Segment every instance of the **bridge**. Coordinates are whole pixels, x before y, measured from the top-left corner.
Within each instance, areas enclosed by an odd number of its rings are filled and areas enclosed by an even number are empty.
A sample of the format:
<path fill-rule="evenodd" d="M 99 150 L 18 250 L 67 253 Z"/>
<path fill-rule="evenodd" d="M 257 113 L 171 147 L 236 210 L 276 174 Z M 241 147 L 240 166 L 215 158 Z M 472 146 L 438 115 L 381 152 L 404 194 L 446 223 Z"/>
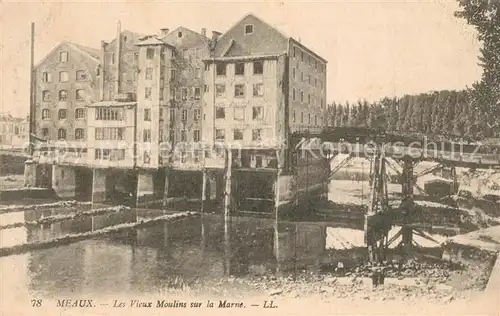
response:
<path fill-rule="evenodd" d="M 500 142 L 496 145 L 471 144 L 421 136 L 408 136 L 386 133 L 375 130 L 351 128 L 326 128 L 320 133 L 297 132 L 290 135 L 285 146 L 247 148 L 232 148 L 222 143 L 216 144 L 224 153 L 216 163 L 211 163 L 209 159 L 203 159 L 189 166 L 183 166 L 175 162 L 146 170 L 132 166 L 127 166 L 127 174 L 121 178 L 105 170 L 124 168 L 107 161 L 106 168 L 89 163 L 85 143 L 67 145 L 63 143 L 43 144 L 36 149 L 33 158 L 35 164 L 58 166 L 59 170 L 54 170 L 56 182 L 52 187 L 59 185 L 66 197 L 74 196 L 75 187 L 80 186 L 88 176 L 92 201 L 102 202 L 109 189 L 109 182 L 136 182 L 133 200 L 142 207 L 149 201 L 162 201 L 165 206 L 175 200 L 199 198 L 203 210 L 208 210 L 213 200 L 224 206 L 224 214 L 228 215 L 236 210 L 271 207 L 276 216 L 285 209 L 306 209 L 311 199 L 324 197 L 329 183 L 335 173 L 355 156 L 370 160 L 371 203 L 365 215 L 365 239 L 372 261 L 384 260 L 384 252 L 390 242 L 386 237 L 396 216 L 403 227 L 399 235 L 403 236 L 401 246 L 409 252 L 412 248 L 414 196 L 413 187 L 425 193 L 416 183 L 417 178 L 440 169 L 449 169 L 453 179 L 453 195 L 458 189 L 456 168 L 471 168 L 500 169 Z M 387 186 L 390 177 L 389 168 L 398 174 L 401 184 L 402 203 L 395 209 L 389 205 Z M 437 164 L 419 173 L 414 172 L 415 166 L 423 161 L 433 161 Z M 345 160 L 331 169 L 332 158 L 345 153 Z M 58 174 L 63 174 L 64 180 L 57 181 Z M 61 168 L 76 168 L 65 173 Z M 195 187 L 201 182 L 201 188 Z"/>

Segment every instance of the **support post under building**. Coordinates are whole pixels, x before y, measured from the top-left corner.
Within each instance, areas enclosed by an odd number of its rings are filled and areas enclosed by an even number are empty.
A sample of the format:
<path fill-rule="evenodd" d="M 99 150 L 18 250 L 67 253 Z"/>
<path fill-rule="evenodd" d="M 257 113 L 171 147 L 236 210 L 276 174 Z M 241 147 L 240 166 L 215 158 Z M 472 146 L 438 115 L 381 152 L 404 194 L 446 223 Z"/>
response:
<path fill-rule="evenodd" d="M 232 151 L 233 150 L 230 149 L 226 150 L 225 161 L 225 181 L 224 202 L 224 211 L 225 217 L 229 215 L 231 211 L 231 194 L 232 182 L 231 184 L 232 178 Z"/>
<path fill-rule="evenodd" d="M 411 251 L 413 239 L 413 230 L 409 225 L 412 221 L 413 210 L 414 206 L 414 194 L 413 189 L 414 185 L 413 162 L 408 159 L 403 160 L 402 185 L 402 199 L 401 208 L 403 211 L 402 243 L 402 244 L 408 254 Z"/>

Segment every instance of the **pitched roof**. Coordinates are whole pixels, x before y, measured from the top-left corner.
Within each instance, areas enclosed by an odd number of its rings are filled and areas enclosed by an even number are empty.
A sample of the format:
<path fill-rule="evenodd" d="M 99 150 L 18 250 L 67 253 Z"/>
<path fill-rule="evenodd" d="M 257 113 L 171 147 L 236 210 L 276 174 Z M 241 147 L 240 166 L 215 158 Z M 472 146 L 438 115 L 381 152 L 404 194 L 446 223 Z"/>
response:
<path fill-rule="evenodd" d="M 175 29 L 171 31 L 167 34 L 161 38 L 162 41 L 175 47 L 178 43 L 177 37 L 177 33 L 180 31 L 188 33 L 193 36 L 195 40 L 203 40 L 207 42 L 211 40 L 207 37 L 201 34 L 188 28 L 181 26 L 180 26 Z"/>
<path fill-rule="evenodd" d="M 77 50 L 78 49 L 97 59 L 100 59 L 100 50 L 90 47 L 67 41 L 69 42 L 66 42 L 70 45 L 74 46 Z"/>
<path fill-rule="evenodd" d="M 37 63 L 35 64 L 34 68 L 36 68 L 40 66 L 49 56 L 63 45 L 66 45 L 71 48 L 75 51 L 88 57 L 98 63 L 99 63 L 100 60 L 99 55 L 99 50 L 88 47 L 64 40 L 63 40 L 53 48 Z"/>
<path fill-rule="evenodd" d="M 148 45 L 165 45 L 165 42 L 161 41 L 161 40 L 154 36 L 150 36 L 152 37 L 147 37 L 141 40 L 140 42 L 136 43 L 137 46 Z"/>

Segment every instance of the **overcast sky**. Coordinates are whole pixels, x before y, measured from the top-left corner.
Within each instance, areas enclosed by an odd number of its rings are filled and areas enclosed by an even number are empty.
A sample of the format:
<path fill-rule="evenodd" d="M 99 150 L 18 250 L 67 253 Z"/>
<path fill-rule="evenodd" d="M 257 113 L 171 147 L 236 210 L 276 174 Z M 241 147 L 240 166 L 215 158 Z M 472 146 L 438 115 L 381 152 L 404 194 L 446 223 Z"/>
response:
<path fill-rule="evenodd" d="M 328 102 L 337 101 L 375 100 L 385 96 L 425 92 L 432 90 L 465 88 L 480 77 L 481 71 L 476 62 L 479 46 L 474 29 L 452 14 L 458 9 L 457 0 L 417 0 L 413 1 L 391 0 L 335 1 L 277 1 L 255 2 L 248 1 L 204 2 L 131 1 L 109 2 L 84 1 L 59 3 L 47 1 L 43 3 L 0 3 L 2 11 L 0 22 L 1 45 L 0 109 L 16 115 L 26 115 L 29 110 L 29 48 L 30 22 L 36 22 L 35 63 L 39 60 L 63 39 L 98 48 L 101 40 L 111 40 L 116 34 L 116 22 L 120 20 L 124 29 L 146 34 L 156 33 L 160 28 L 175 28 L 181 25 L 199 32 L 202 28 L 224 32 L 247 13 L 252 12 L 286 34 L 302 41 L 306 45 L 328 60 L 327 95 Z"/>

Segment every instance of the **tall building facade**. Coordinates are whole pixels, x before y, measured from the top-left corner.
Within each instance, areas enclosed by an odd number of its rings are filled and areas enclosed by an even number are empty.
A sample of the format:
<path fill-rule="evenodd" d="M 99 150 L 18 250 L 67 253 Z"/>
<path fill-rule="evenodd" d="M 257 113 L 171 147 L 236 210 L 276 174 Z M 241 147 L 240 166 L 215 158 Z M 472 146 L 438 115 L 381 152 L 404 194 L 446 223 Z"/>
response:
<path fill-rule="evenodd" d="M 215 45 L 211 58 L 205 60 L 205 83 L 207 87 L 204 95 L 203 118 L 203 138 L 206 143 L 223 143 L 242 148 L 283 148 L 290 133 L 301 131 L 319 132 L 325 124 L 323 119 L 326 108 L 326 60 L 298 41 L 284 34 L 250 13 L 220 37 Z M 274 159 L 269 157 L 253 156 L 251 166 L 264 166 Z"/>
<path fill-rule="evenodd" d="M 35 131 L 36 136 L 49 141 L 73 141 L 84 142 L 87 138 L 87 121 L 86 106 L 98 99 L 98 67 L 100 62 L 98 50 L 67 41 L 63 41 L 48 53 L 35 67 L 35 80 L 34 95 L 35 109 L 34 113 Z"/>

